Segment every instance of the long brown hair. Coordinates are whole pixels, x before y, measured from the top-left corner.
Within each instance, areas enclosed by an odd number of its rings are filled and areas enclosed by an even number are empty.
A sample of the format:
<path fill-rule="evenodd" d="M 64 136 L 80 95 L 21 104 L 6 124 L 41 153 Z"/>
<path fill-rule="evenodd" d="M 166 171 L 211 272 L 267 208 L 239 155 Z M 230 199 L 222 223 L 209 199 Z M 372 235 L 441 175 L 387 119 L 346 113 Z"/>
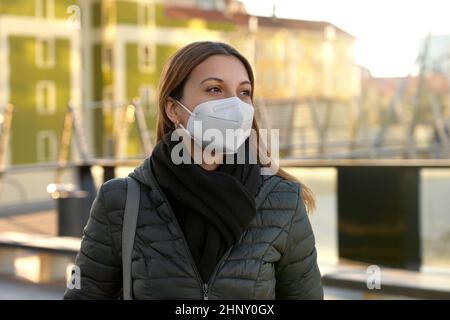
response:
<path fill-rule="evenodd" d="M 189 76 L 193 69 L 209 57 L 215 55 L 221 55 L 234 56 L 242 62 L 247 71 L 251 86 L 251 99 L 253 102 L 254 82 L 254 76 L 252 68 L 248 60 L 235 49 L 226 43 L 207 41 L 198 41 L 185 46 L 176 51 L 165 64 L 161 77 L 159 88 L 159 108 L 157 124 L 157 143 L 168 132 L 174 128 L 174 124 L 169 119 L 165 111 L 165 107 L 169 97 L 180 100 L 182 97 L 184 86 Z M 309 188 L 295 177 L 279 167 L 277 173 L 277 175 L 287 180 L 298 182 L 301 186 L 301 195 L 305 203 L 308 212 L 312 212 L 315 208 L 315 203 L 314 196 L 310 188 Z M 261 163 L 259 155 L 270 159 L 270 154 L 266 148 L 260 150 L 262 144 L 257 143 L 258 162 Z M 259 141 L 259 127 L 254 117 L 252 128 L 255 130 L 257 141 Z"/>

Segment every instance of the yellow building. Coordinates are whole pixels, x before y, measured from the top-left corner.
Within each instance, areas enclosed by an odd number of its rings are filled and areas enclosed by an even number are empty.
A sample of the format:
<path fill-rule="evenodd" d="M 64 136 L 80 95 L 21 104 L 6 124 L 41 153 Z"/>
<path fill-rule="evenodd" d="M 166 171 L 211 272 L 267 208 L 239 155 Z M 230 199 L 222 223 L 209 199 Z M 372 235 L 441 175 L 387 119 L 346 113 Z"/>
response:
<path fill-rule="evenodd" d="M 254 65 L 256 70 L 257 88 L 262 98 L 302 98 L 307 97 L 322 98 L 334 100 L 349 100 L 359 93 L 359 74 L 354 59 L 353 49 L 354 45 L 354 38 L 350 35 L 328 23 L 293 20 L 264 17 L 255 17 L 253 23 L 259 25 L 253 35 L 255 46 Z"/>
<path fill-rule="evenodd" d="M 198 27 L 202 22 L 226 23 L 235 26 L 223 33 L 223 40 L 233 45 L 249 59 L 255 69 L 256 89 L 259 98 L 266 99 L 291 99 L 311 97 L 318 99 L 334 100 L 347 102 L 360 94 L 360 71 L 355 62 L 354 53 L 355 37 L 328 22 L 319 22 L 256 16 L 248 15 L 242 6 L 234 5 L 237 1 L 226 1 L 220 6 L 221 1 L 186 1 L 182 6 L 180 1 L 170 0 L 166 14 L 179 19 L 190 18 L 198 21 Z M 202 6 L 201 2 L 210 3 L 215 5 Z"/>

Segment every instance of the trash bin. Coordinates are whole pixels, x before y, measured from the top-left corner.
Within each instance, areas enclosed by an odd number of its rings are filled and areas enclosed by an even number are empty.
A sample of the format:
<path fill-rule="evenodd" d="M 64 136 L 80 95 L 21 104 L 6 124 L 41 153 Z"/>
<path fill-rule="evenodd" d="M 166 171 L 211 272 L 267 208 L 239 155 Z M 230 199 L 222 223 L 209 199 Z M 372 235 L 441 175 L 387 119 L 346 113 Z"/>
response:
<path fill-rule="evenodd" d="M 51 193 L 53 198 L 57 201 L 58 225 L 58 236 L 62 236 L 81 237 L 84 228 L 89 218 L 89 209 L 87 204 L 88 192 L 81 190 L 75 190 L 69 185 L 65 186 L 60 184 L 58 187 L 53 189 Z"/>

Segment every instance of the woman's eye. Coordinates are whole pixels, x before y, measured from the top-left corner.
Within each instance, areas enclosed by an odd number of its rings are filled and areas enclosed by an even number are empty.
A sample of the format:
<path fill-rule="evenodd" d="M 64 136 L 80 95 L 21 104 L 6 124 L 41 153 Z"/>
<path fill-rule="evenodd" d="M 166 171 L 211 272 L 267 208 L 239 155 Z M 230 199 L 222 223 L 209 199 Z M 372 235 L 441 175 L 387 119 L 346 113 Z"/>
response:
<path fill-rule="evenodd" d="M 221 92 L 220 91 L 220 88 L 218 87 L 214 87 L 207 89 L 208 92 L 217 93 Z"/>
<path fill-rule="evenodd" d="M 250 96 L 250 90 L 244 90 L 241 92 L 245 95 Z"/>

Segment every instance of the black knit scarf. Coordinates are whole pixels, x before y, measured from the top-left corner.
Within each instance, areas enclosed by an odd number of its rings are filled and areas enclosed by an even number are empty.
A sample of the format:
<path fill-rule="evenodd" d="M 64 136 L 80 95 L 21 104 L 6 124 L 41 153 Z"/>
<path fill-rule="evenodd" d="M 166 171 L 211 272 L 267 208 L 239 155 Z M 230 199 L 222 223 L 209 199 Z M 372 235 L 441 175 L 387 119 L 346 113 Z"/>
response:
<path fill-rule="evenodd" d="M 256 214 L 255 203 L 255 197 L 262 182 L 259 164 L 249 164 L 249 138 L 241 147 L 245 147 L 246 160 L 244 164 L 237 163 L 237 154 L 234 155 L 234 164 L 222 163 L 215 171 L 208 171 L 193 162 L 189 164 L 174 164 L 171 159 L 172 148 L 181 141 L 171 141 L 171 130 L 156 145 L 151 156 L 151 169 L 158 183 L 168 199 L 188 243 L 190 250 L 204 282 L 207 282 L 216 265 L 228 249 L 239 240 L 244 231 Z"/>

